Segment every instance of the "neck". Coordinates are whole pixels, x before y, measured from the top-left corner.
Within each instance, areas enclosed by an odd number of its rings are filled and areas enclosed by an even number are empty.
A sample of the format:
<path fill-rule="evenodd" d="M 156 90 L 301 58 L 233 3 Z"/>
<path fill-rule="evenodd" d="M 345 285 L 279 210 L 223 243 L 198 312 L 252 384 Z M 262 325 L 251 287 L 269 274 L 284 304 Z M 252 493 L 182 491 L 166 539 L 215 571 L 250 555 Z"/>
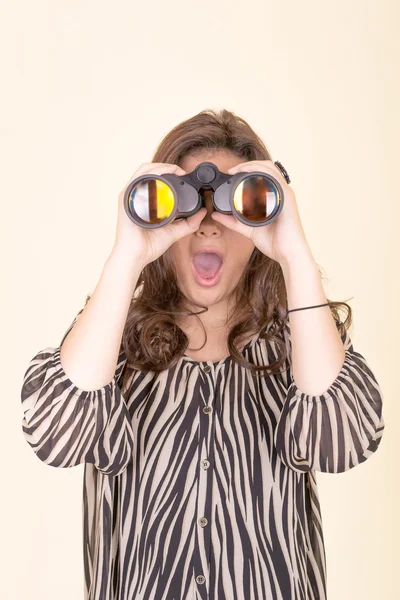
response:
<path fill-rule="evenodd" d="M 200 330 L 201 332 L 205 331 L 211 335 L 214 333 L 217 335 L 225 330 L 227 330 L 230 324 L 229 321 L 229 316 L 232 315 L 233 310 L 232 301 L 230 305 L 228 299 L 224 299 L 223 301 L 210 305 L 206 311 L 196 315 L 183 315 L 179 317 L 178 324 L 186 333 L 188 329 L 194 331 Z M 195 313 L 199 311 L 199 306 L 187 301 L 181 311 L 191 311 Z"/>

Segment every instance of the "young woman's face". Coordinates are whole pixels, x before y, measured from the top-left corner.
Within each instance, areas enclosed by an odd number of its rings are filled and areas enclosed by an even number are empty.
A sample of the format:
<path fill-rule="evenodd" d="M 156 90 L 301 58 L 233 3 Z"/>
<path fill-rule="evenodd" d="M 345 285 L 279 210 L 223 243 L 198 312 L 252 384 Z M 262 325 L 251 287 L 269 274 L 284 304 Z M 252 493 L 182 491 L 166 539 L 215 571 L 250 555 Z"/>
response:
<path fill-rule="evenodd" d="M 232 294 L 247 264 L 255 246 L 253 242 L 241 234 L 235 232 L 212 219 L 210 214 L 215 210 L 212 204 L 211 193 L 205 193 L 204 197 L 207 212 L 196 232 L 188 235 L 171 245 L 169 252 L 175 263 L 177 272 L 179 288 L 186 297 L 193 302 L 207 306 L 219 303 Z M 208 160 L 214 163 L 222 172 L 245 161 L 232 154 L 221 153 L 213 154 L 204 153 L 195 157 L 186 156 L 178 165 L 189 174 L 200 162 Z M 213 273 L 218 266 L 218 261 L 217 257 L 198 256 L 194 261 L 200 272 L 193 267 L 193 258 L 196 253 L 205 249 L 216 249 L 221 253 L 223 260 L 222 269 L 219 275 L 215 275 L 217 280 L 214 284 L 211 278 L 208 282 L 201 277 L 201 272 L 208 276 Z"/>

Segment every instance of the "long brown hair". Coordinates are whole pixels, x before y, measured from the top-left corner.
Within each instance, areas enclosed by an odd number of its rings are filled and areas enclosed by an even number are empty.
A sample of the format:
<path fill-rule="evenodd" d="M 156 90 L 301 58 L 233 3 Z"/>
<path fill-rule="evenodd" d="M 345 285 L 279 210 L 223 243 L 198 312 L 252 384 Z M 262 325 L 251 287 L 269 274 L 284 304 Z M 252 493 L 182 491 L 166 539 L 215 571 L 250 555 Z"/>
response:
<path fill-rule="evenodd" d="M 227 337 L 227 344 L 232 360 L 249 369 L 253 374 L 266 376 L 278 372 L 289 357 L 283 331 L 284 327 L 288 325 L 286 292 L 283 274 L 279 263 L 271 259 L 255 248 L 235 290 L 236 298 L 235 308 L 229 320 L 232 324 Z M 122 339 L 122 346 L 127 359 L 122 385 L 124 385 L 133 369 L 161 371 L 175 365 L 187 349 L 189 340 L 175 319 L 184 315 L 194 316 L 206 311 L 207 307 L 199 305 L 200 312 L 182 311 L 183 296 L 177 284 L 177 276 L 173 260 L 168 251 L 156 260 L 146 265 L 139 277 L 128 313 Z M 202 152 L 229 151 L 245 161 L 258 160 L 272 160 L 271 155 L 263 142 L 244 119 L 225 109 L 218 112 L 211 109 L 206 109 L 175 126 L 162 140 L 155 152 L 151 162 L 165 162 L 179 165 L 180 161 L 187 155 L 195 155 Z M 258 366 L 246 361 L 238 348 L 238 341 L 257 334 L 271 344 L 275 344 L 277 360 L 267 365 Z M 328 299 L 333 317 L 339 325 L 339 332 L 350 327 L 352 319 L 352 308 L 344 302 L 333 302 Z M 338 307 L 346 308 L 347 314 L 343 324 L 337 311 Z"/>

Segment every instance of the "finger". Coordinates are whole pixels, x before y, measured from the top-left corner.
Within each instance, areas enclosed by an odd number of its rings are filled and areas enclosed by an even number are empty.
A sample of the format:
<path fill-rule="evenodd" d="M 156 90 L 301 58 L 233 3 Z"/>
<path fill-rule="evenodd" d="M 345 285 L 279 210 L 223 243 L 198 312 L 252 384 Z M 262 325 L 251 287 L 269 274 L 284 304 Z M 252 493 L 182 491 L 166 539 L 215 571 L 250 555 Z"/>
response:
<path fill-rule="evenodd" d="M 227 215 L 214 211 L 211 215 L 214 220 L 219 222 L 230 229 L 239 233 L 251 239 L 254 229 L 238 220 L 235 216 L 231 215 Z"/>
<path fill-rule="evenodd" d="M 228 169 L 226 173 L 230 173 L 241 171 L 251 170 L 255 170 L 257 166 L 263 166 L 267 167 L 269 166 L 272 168 L 277 168 L 272 160 L 256 160 L 252 161 L 247 161 L 234 166 Z"/>
<path fill-rule="evenodd" d="M 152 174 L 156 174 L 173 173 L 177 175 L 185 175 L 187 172 L 177 165 L 168 163 L 144 163 L 133 173 L 126 185 L 124 189 L 126 189 L 131 182 L 135 179 L 143 175 Z"/>
<path fill-rule="evenodd" d="M 146 163 L 140 166 L 137 172 L 138 174 L 142 172 L 146 173 L 159 172 L 164 170 L 166 172 L 173 172 L 185 174 L 187 173 L 182 168 L 175 164 L 169 163 Z"/>
<path fill-rule="evenodd" d="M 253 161 L 247 161 L 238 164 L 226 170 L 226 173 L 231 174 L 232 174 L 237 171 L 244 170 L 245 167 L 251 165 Z"/>
<path fill-rule="evenodd" d="M 198 230 L 199 226 L 207 211 L 206 207 L 202 207 L 193 215 L 187 218 L 183 218 L 173 221 L 167 225 L 173 237 L 174 241 L 176 241 L 189 234 L 189 233 L 193 233 Z"/>
<path fill-rule="evenodd" d="M 227 171 L 228 174 L 233 175 L 241 172 L 245 172 L 264 171 L 268 174 L 271 174 L 274 178 L 278 180 L 282 187 L 287 187 L 288 185 L 282 173 L 278 167 L 270 159 L 265 161 L 250 161 L 241 165 L 237 165 L 233 167 Z"/>

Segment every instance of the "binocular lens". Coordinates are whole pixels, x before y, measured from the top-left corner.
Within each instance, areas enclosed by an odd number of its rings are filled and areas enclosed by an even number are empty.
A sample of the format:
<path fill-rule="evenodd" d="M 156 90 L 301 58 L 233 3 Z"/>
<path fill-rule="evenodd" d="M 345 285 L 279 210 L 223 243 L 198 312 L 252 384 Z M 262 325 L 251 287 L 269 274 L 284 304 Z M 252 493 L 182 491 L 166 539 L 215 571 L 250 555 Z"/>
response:
<path fill-rule="evenodd" d="M 239 183 L 234 192 L 233 201 L 235 209 L 246 219 L 251 222 L 261 222 L 267 220 L 270 216 L 277 208 L 280 202 L 280 197 L 277 189 L 271 180 L 261 176 L 249 176 Z"/>
<path fill-rule="evenodd" d="M 268 221 L 277 211 L 282 201 L 280 193 L 272 179 L 258 175 L 249 175 L 240 181 L 233 191 L 232 201 L 235 211 L 248 223 L 263 223 Z M 130 191 L 127 202 L 129 213 L 142 224 L 151 226 L 161 224 L 171 216 L 175 207 L 174 189 L 166 182 L 155 177 L 149 177 L 138 182 Z M 203 188 L 200 192 L 202 199 L 202 204 L 205 205 L 205 194 L 212 194 L 212 190 Z M 188 210 L 187 205 L 183 211 Z"/>
<path fill-rule="evenodd" d="M 166 219 L 170 216 L 173 210 L 175 201 L 172 189 L 164 182 L 158 179 L 147 179 L 134 186 L 129 196 L 129 209 L 132 214 L 147 224 L 157 224 Z"/>

